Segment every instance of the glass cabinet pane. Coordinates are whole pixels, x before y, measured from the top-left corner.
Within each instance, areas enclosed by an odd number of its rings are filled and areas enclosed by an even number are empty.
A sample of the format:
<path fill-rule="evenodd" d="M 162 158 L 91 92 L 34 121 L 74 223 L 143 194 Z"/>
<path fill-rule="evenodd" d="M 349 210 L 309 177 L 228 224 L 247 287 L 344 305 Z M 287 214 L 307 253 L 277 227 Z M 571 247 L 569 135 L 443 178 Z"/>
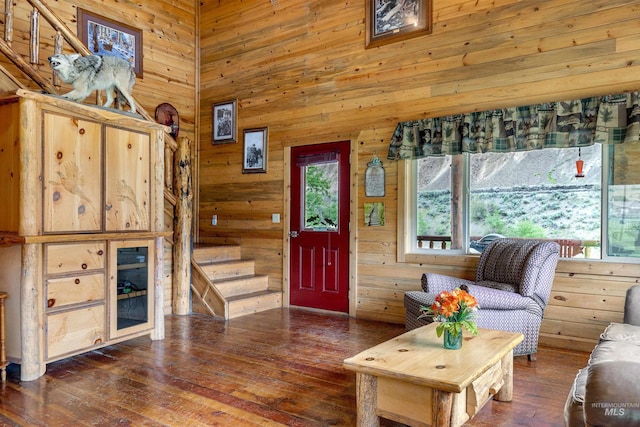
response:
<path fill-rule="evenodd" d="M 117 248 L 117 290 L 116 294 L 117 308 L 117 330 L 120 330 L 147 323 L 149 320 L 149 312 L 148 307 L 149 303 L 148 296 L 149 271 L 148 264 L 148 247 L 143 246 L 141 247 L 135 247 Z"/>

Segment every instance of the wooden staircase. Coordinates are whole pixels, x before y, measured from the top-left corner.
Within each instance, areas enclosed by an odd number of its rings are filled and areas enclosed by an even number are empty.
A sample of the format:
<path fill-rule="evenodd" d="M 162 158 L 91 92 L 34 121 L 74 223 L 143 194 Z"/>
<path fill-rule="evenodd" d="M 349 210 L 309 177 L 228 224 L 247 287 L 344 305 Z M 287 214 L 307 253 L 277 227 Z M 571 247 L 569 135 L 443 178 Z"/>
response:
<path fill-rule="evenodd" d="M 192 282 L 193 304 L 192 311 L 215 316 L 226 320 L 283 306 L 282 305 L 282 292 L 268 289 L 268 276 L 255 274 L 254 261 L 242 259 L 240 246 L 232 245 L 204 246 L 194 248 L 192 256 Z"/>

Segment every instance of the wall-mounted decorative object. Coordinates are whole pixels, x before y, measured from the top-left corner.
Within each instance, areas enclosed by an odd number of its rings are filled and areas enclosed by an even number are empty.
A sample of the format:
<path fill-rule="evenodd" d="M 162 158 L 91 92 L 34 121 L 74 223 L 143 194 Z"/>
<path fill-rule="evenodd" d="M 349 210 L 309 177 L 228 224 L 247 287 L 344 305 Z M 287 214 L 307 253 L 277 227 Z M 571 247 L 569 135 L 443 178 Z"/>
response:
<path fill-rule="evenodd" d="M 365 197 L 381 197 L 385 196 L 385 172 L 381 162 L 376 154 L 371 161 L 367 164 L 367 168 L 365 174 Z"/>
<path fill-rule="evenodd" d="M 575 177 L 578 178 L 584 178 L 585 176 L 583 172 L 584 162 L 581 158 L 581 147 L 579 147 L 578 160 L 576 160 L 576 172 Z"/>
<path fill-rule="evenodd" d="M 92 53 L 100 55 L 113 55 L 122 57 L 131 63 L 138 78 L 142 78 L 143 74 L 142 61 L 142 31 L 133 27 L 126 25 L 104 17 L 99 16 L 85 10 L 78 8 L 78 37 Z"/>
<path fill-rule="evenodd" d="M 158 105 L 155 111 L 155 120 L 159 123 L 171 127 L 171 135 L 174 139 L 178 137 L 179 129 L 179 116 L 177 111 L 171 104 L 167 103 L 162 104 Z"/>
<path fill-rule="evenodd" d="M 385 226 L 385 208 L 384 203 L 380 202 L 374 203 L 364 203 L 364 220 L 365 226 Z"/>
<path fill-rule="evenodd" d="M 400 1 L 366 0 L 366 48 L 370 48 L 431 33 L 432 29 L 432 0 L 406 0 Z"/>
<path fill-rule="evenodd" d="M 248 129 L 244 130 L 243 168 L 242 173 L 266 173 L 267 163 L 267 154 L 268 128 Z"/>
<path fill-rule="evenodd" d="M 213 104 L 213 127 L 212 131 L 213 135 L 212 142 L 214 144 L 231 143 L 236 142 L 237 128 L 237 100 L 232 100 L 219 103 Z"/>

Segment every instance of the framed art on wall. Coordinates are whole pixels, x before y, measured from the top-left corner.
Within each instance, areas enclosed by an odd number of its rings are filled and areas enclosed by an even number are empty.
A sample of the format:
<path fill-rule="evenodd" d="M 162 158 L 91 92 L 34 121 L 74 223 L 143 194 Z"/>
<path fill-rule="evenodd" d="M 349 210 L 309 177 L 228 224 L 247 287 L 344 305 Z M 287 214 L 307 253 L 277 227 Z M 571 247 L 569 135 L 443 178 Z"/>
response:
<path fill-rule="evenodd" d="M 237 100 L 232 100 L 214 104 L 213 106 L 212 143 L 214 144 L 231 143 L 236 142 L 237 126 Z"/>
<path fill-rule="evenodd" d="M 266 173 L 267 159 L 267 150 L 268 128 L 264 128 L 250 129 L 244 130 L 243 165 L 242 173 Z"/>
<path fill-rule="evenodd" d="M 366 0 L 366 48 L 370 48 L 431 33 L 432 29 L 432 0 Z"/>
<path fill-rule="evenodd" d="M 130 62 L 134 68 L 134 72 L 138 78 L 142 78 L 143 74 L 142 61 L 142 31 L 133 27 L 94 14 L 85 10 L 78 8 L 78 36 L 83 43 L 93 54 L 102 55 L 112 55 L 121 57 Z"/>

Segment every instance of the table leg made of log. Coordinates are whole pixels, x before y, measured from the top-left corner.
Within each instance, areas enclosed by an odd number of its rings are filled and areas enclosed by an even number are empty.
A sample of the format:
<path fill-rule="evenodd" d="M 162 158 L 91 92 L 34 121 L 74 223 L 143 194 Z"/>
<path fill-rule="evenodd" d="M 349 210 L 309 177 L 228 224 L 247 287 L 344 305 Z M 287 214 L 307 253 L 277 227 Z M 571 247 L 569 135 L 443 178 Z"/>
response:
<path fill-rule="evenodd" d="M 5 346 L 6 338 L 5 313 L 5 300 L 9 295 L 5 292 L 0 292 L 0 370 L 1 368 L 0 378 L 2 382 L 6 382 L 6 367 L 8 366 L 8 362 L 6 359 L 6 344 Z"/>

